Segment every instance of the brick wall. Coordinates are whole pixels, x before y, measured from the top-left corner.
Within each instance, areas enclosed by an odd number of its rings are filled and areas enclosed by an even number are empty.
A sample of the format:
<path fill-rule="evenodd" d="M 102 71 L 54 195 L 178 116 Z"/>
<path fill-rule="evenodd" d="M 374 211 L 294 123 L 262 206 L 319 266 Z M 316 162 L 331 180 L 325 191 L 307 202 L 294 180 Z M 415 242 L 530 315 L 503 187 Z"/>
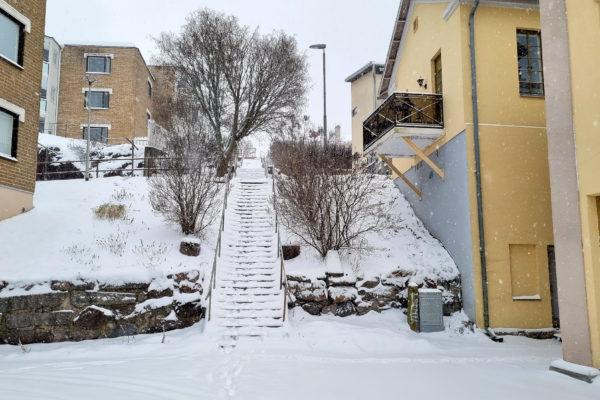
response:
<path fill-rule="evenodd" d="M 31 32 L 25 34 L 23 53 L 23 70 L 3 59 L 0 59 L 0 98 L 25 109 L 25 122 L 19 122 L 17 153 L 17 161 L 0 158 L 0 184 L 33 193 L 35 186 L 35 177 L 37 157 L 37 147 L 39 112 L 39 93 L 41 82 L 43 55 L 46 0 L 6 0 L 11 6 L 31 20 Z"/>
<path fill-rule="evenodd" d="M 93 88 L 112 88 L 108 110 L 92 110 L 92 124 L 110 124 L 109 139 L 113 142 L 122 142 L 126 138 L 132 138 L 138 136 L 146 136 L 147 132 L 146 118 L 146 109 L 152 111 L 151 100 L 147 92 L 147 80 L 152 78 L 138 49 L 134 47 L 113 47 L 91 46 L 65 45 L 62 55 L 61 76 L 59 108 L 59 135 L 76 138 L 82 138 L 82 124 L 87 124 L 87 112 L 84 107 L 84 94 L 81 89 L 88 87 L 85 79 L 86 73 L 86 64 L 85 53 L 113 54 L 111 74 L 92 74 L 95 80 Z"/>

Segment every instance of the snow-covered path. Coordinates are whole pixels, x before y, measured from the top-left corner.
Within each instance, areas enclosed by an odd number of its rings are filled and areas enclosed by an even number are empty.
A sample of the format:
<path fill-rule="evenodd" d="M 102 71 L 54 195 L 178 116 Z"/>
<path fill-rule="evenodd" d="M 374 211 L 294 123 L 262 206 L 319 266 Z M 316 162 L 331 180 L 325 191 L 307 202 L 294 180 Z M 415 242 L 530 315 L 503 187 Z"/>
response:
<path fill-rule="evenodd" d="M 272 195 L 272 181 L 265 176 L 265 172 L 258 159 L 245 159 L 231 182 L 231 190 L 225 215 L 222 250 L 217 262 L 216 275 L 216 283 L 211 304 L 211 324 L 222 330 L 226 339 L 236 339 L 241 336 L 262 336 L 268 329 L 283 326 L 283 291 L 280 284 L 279 256 L 274 213 L 269 203 Z M 236 342 L 227 340 L 223 344 L 232 345 Z"/>
<path fill-rule="evenodd" d="M 0 346 L 0 398 L 4 400 L 69 399 L 105 400 L 110 399 L 146 400 L 153 399 L 242 399 L 246 400 L 295 399 L 419 399 L 554 400 L 590 400 L 600 398 L 600 381 L 588 385 L 548 370 L 549 361 L 560 357 L 560 345 L 552 340 L 541 341 L 511 337 L 503 344 L 494 343 L 479 333 L 462 335 L 450 332 L 417 335 L 408 330 L 404 316 L 397 311 L 343 319 L 329 316 L 312 317 L 298 310 L 292 312 L 289 326 L 275 330 L 262 340 L 242 340 L 235 351 L 227 353 L 217 350 L 215 343 L 218 339 L 201 331 L 202 324 L 180 331 L 167 333 L 166 344 L 161 344 L 161 334 L 85 342 L 32 345 L 29 353 L 23 353 L 17 346 Z"/>

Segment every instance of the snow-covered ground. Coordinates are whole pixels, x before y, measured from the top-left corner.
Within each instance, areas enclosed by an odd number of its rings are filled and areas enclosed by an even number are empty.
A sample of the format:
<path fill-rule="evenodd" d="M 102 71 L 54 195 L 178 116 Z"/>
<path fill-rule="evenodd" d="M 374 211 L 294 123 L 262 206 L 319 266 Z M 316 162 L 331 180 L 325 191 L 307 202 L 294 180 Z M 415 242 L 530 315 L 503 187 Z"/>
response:
<path fill-rule="evenodd" d="M 0 222 L 0 252 L 2 259 L 0 266 L 0 279 L 17 286 L 20 281 L 27 284 L 55 279 L 62 280 L 99 280 L 106 283 L 145 282 L 158 275 L 191 270 L 202 270 L 212 263 L 217 226 L 211 227 L 202 241 L 200 257 L 187 257 L 179 253 L 179 244 L 183 236 L 178 227 L 165 221 L 152 211 L 148 198 L 146 178 L 139 177 L 129 178 L 114 177 L 97 179 L 87 182 L 81 180 L 37 182 L 34 200 L 34 209 L 28 213 Z M 94 214 L 93 209 L 106 202 L 125 204 L 127 211 L 126 219 L 111 221 L 98 219 Z M 29 292 L 44 291 L 42 287 L 34 288 Z M 10 295 L 5 289 L 3 295 Z"/>
<path fill-rule="evenodd" d="M 397 310 L 357 317 L 340 318 L 328 316 L 312 317 L 298 309 L 293 311 L 289 326 L 261 340 L 242 341 L 234 351 L 226 352 L 217 349 L 215 338 L 201 332 L 202 324 L 181 331 L 169 332 L 163 345 L 161 334 L 74 343 L 31 345 L 27 354 L 16 346 L 0 346 L 0 398 L 8 400 L 63 399 L 170 399 L 242 399 L 246 400 L 293 399 L 402 399 L 571 400 L 590 400 L 600 398 L 600 380 L 590 385 L 548 370 L 551 361 L 560 357 L 560 345 L 552 340 L 541 341 L 509 336 L 503 344 L 494 343 L 481 334 L 459 334 L 451 329 L 441 333 L 419 335 L 408 330 L 404 316 Z"/>

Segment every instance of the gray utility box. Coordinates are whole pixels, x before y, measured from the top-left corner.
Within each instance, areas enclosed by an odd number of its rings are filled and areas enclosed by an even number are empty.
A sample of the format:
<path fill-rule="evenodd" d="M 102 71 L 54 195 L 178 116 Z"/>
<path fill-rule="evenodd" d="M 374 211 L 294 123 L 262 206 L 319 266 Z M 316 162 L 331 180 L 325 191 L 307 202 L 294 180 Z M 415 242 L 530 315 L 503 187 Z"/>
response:
<path fill-rule="evenodd" d="M 435 332 L 444 331 L 443 312 L 443 307 L 442 292 L 437 289 L 419 289 L 419 324 L 420 332 Z"/>

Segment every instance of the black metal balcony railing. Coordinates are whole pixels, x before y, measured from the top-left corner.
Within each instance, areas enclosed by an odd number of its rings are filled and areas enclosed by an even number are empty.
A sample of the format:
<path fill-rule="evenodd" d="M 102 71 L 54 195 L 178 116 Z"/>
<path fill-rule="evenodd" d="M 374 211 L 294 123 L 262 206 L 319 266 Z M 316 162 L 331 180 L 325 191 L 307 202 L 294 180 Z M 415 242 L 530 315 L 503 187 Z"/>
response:
<path fill-rule="evenodd" d="M 370 147 L 380 138 L 392 129 L 399 127 L 432 128 L 443 128 L 443 103 L 441 94 L 396 93 L 390 96 L 367 118 L 363 124 L 363 147 L 365 151 Z"/>

